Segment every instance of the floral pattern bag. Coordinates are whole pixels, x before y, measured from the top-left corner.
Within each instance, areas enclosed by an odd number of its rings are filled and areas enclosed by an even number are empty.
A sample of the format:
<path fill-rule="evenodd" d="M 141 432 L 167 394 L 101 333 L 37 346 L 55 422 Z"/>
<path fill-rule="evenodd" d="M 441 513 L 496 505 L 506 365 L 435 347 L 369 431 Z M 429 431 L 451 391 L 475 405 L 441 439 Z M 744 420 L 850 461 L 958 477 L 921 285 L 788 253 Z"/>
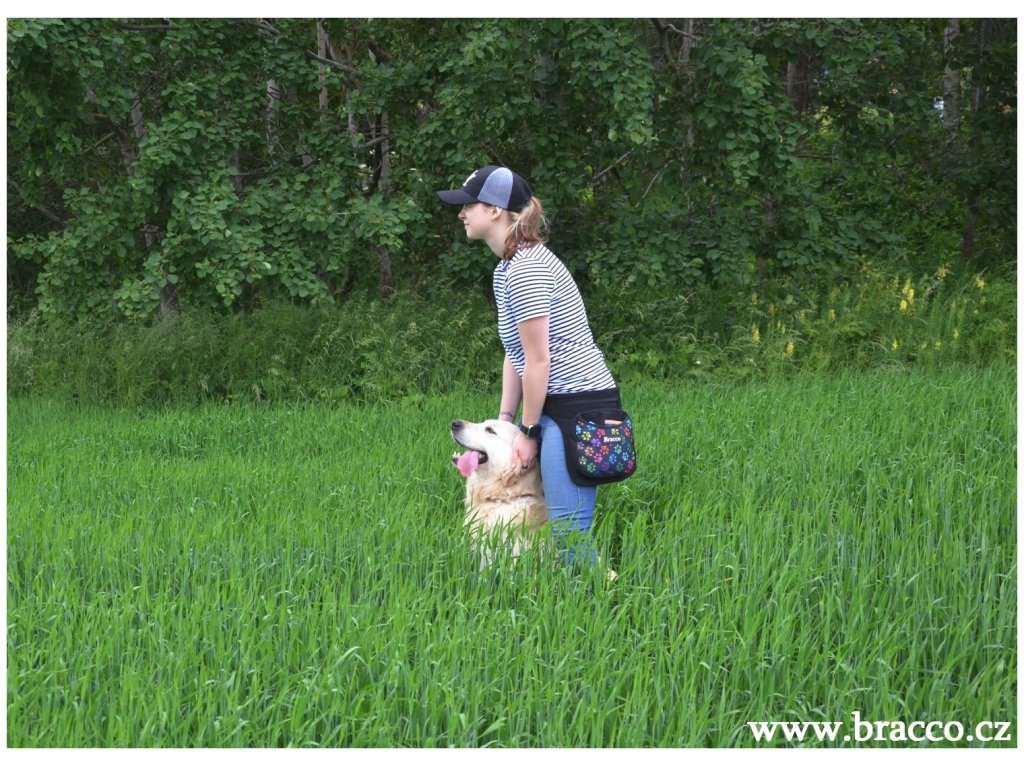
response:
<path fill-rule="evenodd" d="M 575 484 L 582 486 L 593 486 L 625 480 L 637 470 L 637 459 L 633 421 L 623 408 L 618 387 L 604 390 L 548 395 L 545 401 L 543 412 L 556 423 L 561 434 L 568 473 Z"/>
<path fill-rule="evenodd" d="M 636 471 L 637 459 L 632 420 L 626 412 L 620 409 L 577 413 L 574 421 L 575 433 L 568 457 L 570 470 L 579 484 L 594 485 L 620 481 L 629 477 Z"/>

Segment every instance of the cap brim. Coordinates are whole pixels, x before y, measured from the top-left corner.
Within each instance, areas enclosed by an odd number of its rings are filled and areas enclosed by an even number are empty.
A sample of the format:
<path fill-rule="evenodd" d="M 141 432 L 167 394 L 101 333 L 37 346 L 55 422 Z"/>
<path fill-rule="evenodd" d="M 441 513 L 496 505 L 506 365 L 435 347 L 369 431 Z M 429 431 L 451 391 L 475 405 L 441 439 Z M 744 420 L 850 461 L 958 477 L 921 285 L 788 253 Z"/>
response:
<path fill-rule="evenodd" d="M 451 205 L 463 205 L 479 201 L 466 192 L 462 189 L 457 190 L 443 191 L 437 191 L 437 194 L 444 203 Z"/>

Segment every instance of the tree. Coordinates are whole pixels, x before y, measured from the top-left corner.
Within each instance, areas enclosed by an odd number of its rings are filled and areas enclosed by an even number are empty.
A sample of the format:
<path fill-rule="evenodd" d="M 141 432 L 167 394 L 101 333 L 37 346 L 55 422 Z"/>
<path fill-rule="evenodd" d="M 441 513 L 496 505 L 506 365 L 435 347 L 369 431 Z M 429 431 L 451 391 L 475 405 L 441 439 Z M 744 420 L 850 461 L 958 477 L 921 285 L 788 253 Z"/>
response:
<path fill-rule="evenodd" d="M 485 284 L 490 264 L 469 257 L 450 211 L 437 203 L 433 190 L 460 183 L 469 169 L 493 162 L 512 166 L 532 181 L 556 223 L 556 248 L 579 278 L 614 291 L 629 283 L 680 289 L 708 282 L 743 285 L 790 270 L 841 272 L 857 254 L 946 259 L 951 249 L 977 264 L 1012 263 L 1015 246 L 1015 35 L 1015 20 L 385 19 L 208 19 L 204 20 L 12 19 L 8 28 L 8 148 L 9 298 L 20 306 L 34 302 L 44 314 L 152 318 L 197 305 L 246 312 L 271 299 L 328 305 L 359 289 L 386 295 L 412 285 Z M 932 103 L 937 95 L 948 103 L 941 114 Z"/>

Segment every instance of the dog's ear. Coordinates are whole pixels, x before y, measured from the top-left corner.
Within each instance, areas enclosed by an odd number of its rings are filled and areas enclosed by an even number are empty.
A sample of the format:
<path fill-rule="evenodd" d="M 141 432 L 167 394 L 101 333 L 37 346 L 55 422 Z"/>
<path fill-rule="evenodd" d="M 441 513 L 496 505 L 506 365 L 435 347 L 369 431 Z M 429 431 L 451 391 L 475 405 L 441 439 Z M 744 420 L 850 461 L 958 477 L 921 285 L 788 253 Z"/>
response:
<path fill-rule="evenodd" d="M 510 488 L 526 480 L 530 470 L 521 470 L 515 466 L 511 466 L 500 472 L 500 481 L 506 488 Z"/>
<path fill-rule="evenodd" d="M 520 472 L 518 468 L 514 466 L 509 466 L 500 472 L 499 476 L 499 480 L 503 486 L 507 488 L 516 482 L 520 476 Z"/>

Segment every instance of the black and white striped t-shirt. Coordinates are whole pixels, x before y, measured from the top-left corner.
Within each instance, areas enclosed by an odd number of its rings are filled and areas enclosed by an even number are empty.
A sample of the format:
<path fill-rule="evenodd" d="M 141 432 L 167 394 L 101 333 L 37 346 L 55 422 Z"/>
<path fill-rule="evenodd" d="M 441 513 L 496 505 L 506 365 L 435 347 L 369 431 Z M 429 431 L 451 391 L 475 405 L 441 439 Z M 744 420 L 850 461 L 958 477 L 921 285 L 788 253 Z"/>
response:
<path fill-rule="evenodd" d="M 525 369 L 525 356 L 517 325 L 523 321 L 547 315 L 549 319 L 549 343 L 551 360 L 548 389 L 549 395 L 611 389 L 616 383 L 606 364 L 603 354 L 594 341 L 582 299 L 574 280 L 562 262 L 542 243 L 518 251 L 512 259 L 500 262 L 494 271 L 493 285 L 498 311 L 499 334 L 503 347 L 521 378 Z"/>

